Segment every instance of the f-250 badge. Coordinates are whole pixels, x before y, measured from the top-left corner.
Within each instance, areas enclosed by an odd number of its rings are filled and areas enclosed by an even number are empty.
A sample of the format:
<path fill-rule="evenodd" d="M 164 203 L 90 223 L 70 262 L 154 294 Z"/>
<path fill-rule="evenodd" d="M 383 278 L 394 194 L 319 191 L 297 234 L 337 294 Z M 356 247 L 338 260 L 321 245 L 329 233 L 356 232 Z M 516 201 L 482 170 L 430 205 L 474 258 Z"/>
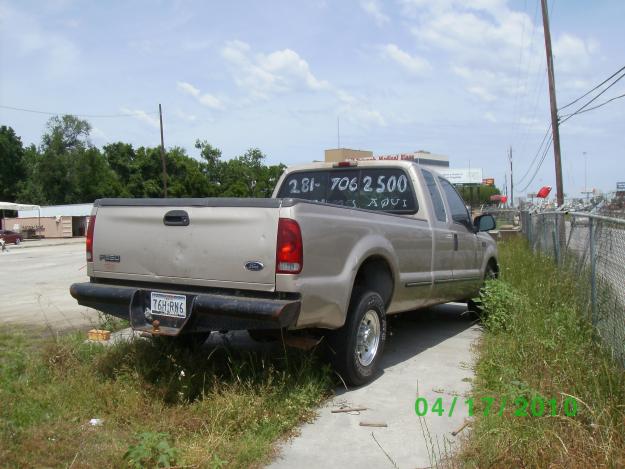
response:
<path fill-rule="evenodd" d="M 113 262 L 118 263 L 121 261 L 121 257 L 118 255 L 112 255 L 102 254 L 98 257 L 100 261 L 109 262 Z"/>

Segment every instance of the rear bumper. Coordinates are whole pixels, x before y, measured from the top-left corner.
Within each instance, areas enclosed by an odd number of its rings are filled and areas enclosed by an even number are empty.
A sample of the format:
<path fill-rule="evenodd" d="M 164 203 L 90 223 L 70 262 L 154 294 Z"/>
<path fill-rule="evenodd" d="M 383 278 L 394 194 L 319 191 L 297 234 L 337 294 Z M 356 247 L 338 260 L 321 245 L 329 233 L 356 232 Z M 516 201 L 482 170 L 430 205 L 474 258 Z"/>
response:
<path fill-rule="evenodd" d="M 301 304 L 300 300 L 286 300 L 267 298 L 244 297 L 218 293 L 192 293 L 133 287 L 116 286 L 86 282 L 71 285 L 70 293 L 80 304 L 130 321 L 132 329 L 155 333 L 152 321 L 158 319 L 160 323 L 159 330 L 160 335 L 177 335 L 181 333 L 220 330 L 266 329 L 288 328 L 295 325 L 299 316 Z M 187 301 L 186 318 L 177 318 L 151 314 L 149 297 L 152 291 L 167 293 L 185 294 Z"/>

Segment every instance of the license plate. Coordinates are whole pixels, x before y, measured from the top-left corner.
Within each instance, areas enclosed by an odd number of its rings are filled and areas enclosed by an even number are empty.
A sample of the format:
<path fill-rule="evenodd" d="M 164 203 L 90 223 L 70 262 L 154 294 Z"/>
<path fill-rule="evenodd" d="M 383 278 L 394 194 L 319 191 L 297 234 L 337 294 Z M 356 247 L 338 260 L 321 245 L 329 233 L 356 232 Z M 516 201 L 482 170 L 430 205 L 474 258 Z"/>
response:
<path fill-rule="evenodd" d="M 186 318 L 186 296 L 182 295 L 162 293 L 152 292 L 151 295 L 151 313 L 153 314 L 181 318 Z"/>

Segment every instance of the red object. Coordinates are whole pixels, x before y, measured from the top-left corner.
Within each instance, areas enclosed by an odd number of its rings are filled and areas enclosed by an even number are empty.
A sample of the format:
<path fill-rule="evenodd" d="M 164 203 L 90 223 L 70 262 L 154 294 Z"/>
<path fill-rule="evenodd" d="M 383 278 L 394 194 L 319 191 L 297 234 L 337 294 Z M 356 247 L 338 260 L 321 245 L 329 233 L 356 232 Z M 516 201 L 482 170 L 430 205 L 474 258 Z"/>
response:
<path fill-rule="evenodd" d="M 284 218 L 279 218 L 276 254 L 276 273 L 292 274 L 296 274 L 300 273 L 303 267 L 303 245 L 301 231 L 299 225 L 295 220 Z"/>
<path fill-rule="evenodd" d="M 552 187 L 550 186 L 544 186 L 537 192 L 536 197 L 539 198 L 547 198 L 552 189 Z"/>
<path fill-rule="evenodd" d="M 92 216 L 89 221 L 86 238 L 86 258 L 87 262 L 93 262 L 93 241 L 94 229 L 96 220 L 96 216 Z"/>
<path fill-rule="evenodd" d="M 503 204 L 505 204 L 507 202 L 508 198 L 507 196 L 501 196 L 500 198 L 500 202 Z"/>
<path fill-rule="evenodd" d="M 357 162 L 353 161 L 341 161 L 332 166 L 337 167 L 353 167 L 357 166 Z"/>
<path fill-rule="evenodd" d="M 22 235 L 13 231 L 9 230 L 0 230 L 0 239 L 2 239 L 8 244 L 14 243 L 16 245 L 20 243 L 23 239 Z"/>

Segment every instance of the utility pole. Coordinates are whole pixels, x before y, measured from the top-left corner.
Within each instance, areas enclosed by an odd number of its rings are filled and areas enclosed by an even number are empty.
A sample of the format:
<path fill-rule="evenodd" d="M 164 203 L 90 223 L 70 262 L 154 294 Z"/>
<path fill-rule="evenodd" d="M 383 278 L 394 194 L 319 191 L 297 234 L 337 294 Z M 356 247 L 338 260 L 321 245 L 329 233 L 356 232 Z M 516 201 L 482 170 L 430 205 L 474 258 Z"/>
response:
<path fill-rule="evenodd" d="M 337 148 L 340 149 L 340 118 L 341 117 L 337 116 Z"/>
<path fill-rule="evenodd" d="M 550 31 L 549 27 L 548 10 L 546 0 L 541 0 L 543 24 L 546 53 L 549 88 L 552 128 L 553 143 L 554 151 L 556 183 L 556 196 L 558 206 L 562 206 L 564 202 L 564 197 L 561 162 L 561 154 L 559 132 L 559 125 L 557 111 L 556 93 Z"/>
<path fill-rule="evenodd" d="M 160 127 L 161 149 L 162 171 L 164 194 L 165 199 L 167 195 L 167 172 L 165 155 L 164 144 L 163 129 L 162 108 L 159 102 L 159 111 Z"/>
<path fill-rule="evenodd" d="M 514 208 L 514 199 L 513 170 L 512 149 L 510 145 L 509 152 L 510 176 L 510 206 Z"/>
<path fill-rule="evenodd" d="M 505 182 L 504 183 L 504 194 L 506 197 L 507 199 L 508 195 L 508 186 L 507 177 L 507 173 L 504 173 Z"/>

